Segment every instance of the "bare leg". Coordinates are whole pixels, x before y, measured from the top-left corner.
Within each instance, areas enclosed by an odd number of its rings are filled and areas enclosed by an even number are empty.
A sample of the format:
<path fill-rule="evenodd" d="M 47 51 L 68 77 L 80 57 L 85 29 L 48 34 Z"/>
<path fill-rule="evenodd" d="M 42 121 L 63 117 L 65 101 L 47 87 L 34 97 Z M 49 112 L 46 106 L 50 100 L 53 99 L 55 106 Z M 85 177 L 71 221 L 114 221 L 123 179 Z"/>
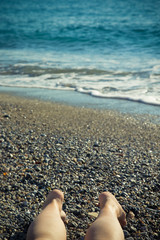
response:
<path fill-rule="evenodd" d="M 63 193 L 59 190 L 56 190 L 56 189 L 51 192 L 48 195 L 43 207 L 42 211 L 31 224 L 28 230 L 27 235 L 27 240 L 66 240 L 66 232 L 64 224 L 62 220 L 63 219 L 65 218 L 65 214 L 62 210 L 62 203 L 64 199 L 64 197 Z"/>
<path fill-rule="evenodd" d="M 126 224 L 126 220 L 125 213 L 122 208 L 121 206 L 113 195 L 109 192 L 105 192 L 100 194 L 99 198 L 100 208 L 100 212 L 97 218 L 87 231 L 86 235 L 85 240 L 123 240 L 124 238 L 123 230 L 122 230 L 121 226 L 125 226 Z"/>

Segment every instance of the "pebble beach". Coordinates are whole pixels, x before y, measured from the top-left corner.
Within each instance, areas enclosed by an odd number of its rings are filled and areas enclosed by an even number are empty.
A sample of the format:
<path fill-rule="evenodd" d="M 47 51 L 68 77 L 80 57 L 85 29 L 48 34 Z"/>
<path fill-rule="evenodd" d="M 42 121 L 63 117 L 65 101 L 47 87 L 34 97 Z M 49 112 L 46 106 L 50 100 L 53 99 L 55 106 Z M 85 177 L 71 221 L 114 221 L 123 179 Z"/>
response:
<path fill-rule="evenodd" d="M 55 188 L 61 189 L 64 193 L 65 197 L 63 208 L 67 215 L 69 221 L 66 223 L 67 235 L 67 239 L 74 240 L 83 240 L 85 235 L 86 230 L 96 218 L 99 212 L 98 201 L 99 193 L 103 191 L 109 191 L 114 194 L 126 212 L 127 216 L 127 225 L 124 229 L 125 239 L 130 240 L 160 240 L 160 207 L 159 203 L 160 191 L 160 175 L 159 171 L 160 167 L 160 125 L 156 122 L 152 121 L 145 115 L 141 116 L 125 114 L 109 110 L 98 110 L 79 107 L 75 107 L 33 99 L 28 99 L 0 93 L 0 176 L 1 188 L 0 221 L 0 239 L 7 240 L 9 239 L 14 240 L 25 239 L 28 227 L 31 222 L 40 211 L 48 193 Z"/>

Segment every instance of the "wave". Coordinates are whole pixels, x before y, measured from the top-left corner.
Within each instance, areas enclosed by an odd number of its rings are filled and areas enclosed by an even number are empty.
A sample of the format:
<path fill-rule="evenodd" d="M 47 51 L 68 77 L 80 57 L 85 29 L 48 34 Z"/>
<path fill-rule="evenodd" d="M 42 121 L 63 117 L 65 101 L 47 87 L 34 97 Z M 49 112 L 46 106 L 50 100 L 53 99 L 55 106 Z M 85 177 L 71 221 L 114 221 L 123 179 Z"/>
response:
<path fill-rule="evenodd" d="M 49 74 L 61 74 L 74 73 L 82 75 L 107 75 L 121 77 L 127 76 L 131 76 L 132 75 L 134 77 L 138 76 L 142 78 L 149 77 L 152 73 L 152 77 L 156 76 L 160 76 L 160 65 L 154 66 L 152 70 L 151 69 L 138 71 L 111 71 L 102 69 L 92 68 L 58 68 L 43 66 L 42 67 L 35 64 L 19 63 L 21 64 L 17 64 L 5 66 L 0 65 L 0 75 L 19 75 L 38 76 Z M 103 79 L 99 80 L 103 82 Z"/>
<path fill-rule="evenodd" d="M 76 90 L 82 93 L 88 94 L 94 97 L 103 98 L 115 99 L 131 101 L 141 103 L 155 106 L 159 106 L 160 108 L 160 101 L 155 98 L 156 97 L 150 96 L 148 97 L 144 95 L 134 96 L 133 96 L 128 93 L 125 97 L 124 95 L 119 93 L 116 95 L 110 93 L 107 95 L 108 94 L 103 94 L 98 91 L 94 90 L 89 90 L 87 91 L 83 89 L 78 89 L 80 90 Z M 118 93 L 118 90 L 117 91 Z"/>
<path fill-rule="evenodd" d="M 152 68 L 139 71 L 112 71 L 96 68 L 85 68 L 81 67 L 73 68 L 57 68 L 50 66 L 45 65 L 29 64 L 25 63 L 20 63 L 6 66 L 0 65 L 0 86 L 20 87 L 39 88 L 47 89 L 70 90 L 78 92 L 89 95 L 93 97 L 104 98 L 109 98 L 120 99 L 139 102 L 154 105 L 160 106 L 160 89 L 159 85 L 160 77 L 160 67 L 158 64 Z"/>
<path fill-rule="evenodd" d="M 124 100 L 129 101 L 136 102 L 149 105 L 160 107 L 160 102 L 159 98 L 157 101 L 156 97 L 152 96 L 147 96 L 142 94 L 138 95 L 135 95 L 135 96 L 129 93 L 125 95 L 119 92 L 118 89 L 114 90 L 118 93 L 115 95 L 111 93 L 107 94 L 104 94 L 99 91 L 94 89 L 78 88 L 74 85 L 70 84 L 64 84 L 58 85 L 54 87 L 49 87 L 30 85 L 27 86 L 25 85 L 16 86 L 11 84 L 0 84 L 0 87 L 19 88 L 34 89 L 44 89 L 53 90 L 68 91 L 75 91 L 80 93 L 89 95 L 92 97 L 108 99 L 113 99 Z"/>
<path fill-rule="evenodd" d="M 71 73 L 75 73 L 89 75 L 94 75 L 111 74 L 115 74 L 111 71 L 107 71 L 98 69 L 78 68 L 54 68 L 42 67 L 35 65 L 20 64 L 16 64 L 12 66 L 5 66 L 7 67 L 0 66 L 0 75 L 19 75 L 19 74 L 23 75 L 34 76 L 38 76 L 48 74 L 60 74 Z M 122 72 L 121 74 L 123 74 Z M 125 72 L 124 74 L 126 74 Z"/>

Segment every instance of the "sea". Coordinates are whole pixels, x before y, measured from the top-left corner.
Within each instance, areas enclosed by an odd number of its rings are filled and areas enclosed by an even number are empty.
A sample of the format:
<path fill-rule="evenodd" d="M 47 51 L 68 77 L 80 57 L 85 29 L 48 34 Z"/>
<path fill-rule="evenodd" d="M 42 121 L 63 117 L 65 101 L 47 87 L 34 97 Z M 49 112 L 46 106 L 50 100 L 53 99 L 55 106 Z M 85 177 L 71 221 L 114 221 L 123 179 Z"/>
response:
<path fill-rule="evenodd" d="M 0 0 L 0 89 L 8 88 L 21 89 L 26 89 L 22 91 L 33 94 L 39 92 L 39 95 L 53 94 L 56 89 L 60 100 L 64 95 L 70 98 L 66 92 L 74 96 L 74 99 L 81 99 L 92 102 L 95 98 L 99 101 L 107 100 L 111 102 L 116 100 L 117 106 L 121 100 L 152 106 L 157 106 L 160 112 L 160 0 L 83 0 Z"/>

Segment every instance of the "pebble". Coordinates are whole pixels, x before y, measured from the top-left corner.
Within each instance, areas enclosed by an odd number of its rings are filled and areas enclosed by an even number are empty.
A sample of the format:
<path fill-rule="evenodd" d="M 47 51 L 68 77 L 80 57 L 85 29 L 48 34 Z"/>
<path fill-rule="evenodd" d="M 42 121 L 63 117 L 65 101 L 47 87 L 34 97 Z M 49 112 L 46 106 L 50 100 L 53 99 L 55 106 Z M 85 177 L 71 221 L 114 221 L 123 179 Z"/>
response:
<path fill-rule="evenodd" d="M 127 214 L 127 219 L 134 219 L 135 218 L 135 214 L 131 211 Z"/>
<path fill-rule="evenodd" d="M 98 217 L 98 213 L 96 212 L 90 212 L 87 214 L 91 217 L 96 218 Z"/>
<path fill-rule="evenodd" d="M 69 221 L 66 226 L 67 228 L 68 239 L 75 240 L 83 239 L 87 228 L 96 218 L 99 212 L 98 199 L 99 193 L 103 191 L 111 191 L 122 205 L 127 214 L 127 219 L 128 223 L 124 230 L 124 234 L 128 240 L 141 240 L 152 239 L 159 240 L 159 223 L 160 209 L 158 209 L 159 193 L 158 170 L 159 158 L 160 126 L 152 123 L 145 124 L 133 116 L 129 116 L 127 121 L 126 116 L 122 116 L 118 113 L 107 111 L 99 111 L 75 108 L 48 103 L 41 103 L 31 100 L 18 100 L 14 97 L 2 98 L 0 94 L 0 108 L 10 117 L 4 117 L 3 121 L 0 121 L 0 155 L 1 159 L 0 168 L 1 172 L 0 177 L 1 184 L 0 235 L 0 239 L 4 239 L 21 240 L 25 239 L 27 230 L 30 223 L 41 210 L 45 198 L 49 191 L 55 188 L 60 188 L 65 194 L 64 210 L 66 211 Z"/>
<path fill-rule="evenodd" d="M 4 114 L 3 117 L 6 118 L 10 118 L 10 115 L 6 114 Z"/>
<path fill-rule="evenodd" d="M 123 232 L 126 240 L 127 237 L 130 237 L 130 233 L 126 230 L 123 230 Z"/>

